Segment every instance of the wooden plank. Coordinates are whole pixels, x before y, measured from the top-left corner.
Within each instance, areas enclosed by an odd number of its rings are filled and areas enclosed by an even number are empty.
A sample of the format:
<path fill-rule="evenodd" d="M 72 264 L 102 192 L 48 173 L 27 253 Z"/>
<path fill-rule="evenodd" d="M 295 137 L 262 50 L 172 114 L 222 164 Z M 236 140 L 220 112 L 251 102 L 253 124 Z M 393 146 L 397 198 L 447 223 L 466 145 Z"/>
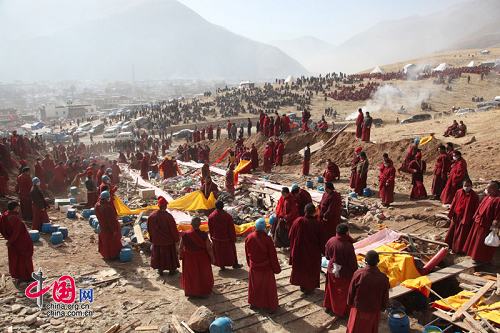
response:
<path fill-rule="evenodd" d="M 443 242 L 426 239 L 427 238 L 419 237 L 418 235 L 408 234 L 403 236 L 409 237 L 408 236 L 412 238 L 413 239 L 415 239 L 429 243 L 430 243 L 446 247 L 449 247 L 448 244 Z"/>
<path fill-rule="evenodd" d="M 155 325 L 151 325 L 153 326 L 139 326 L 135 328 L 136 333 L 137 332 L 146 331 L 158 331 L 159 327 Z"/>
<path fill-rule="evenodd" d="M 470 307 L 480 300 L 480 298 L 496 283 L 493 281 L 489 281 L 488 283 L 479 289 L 479 291 L 475 294 L 454 313 L 452 317 L 452 321 L 456 321 L 458 319 L 464 314 L 465 314 Z"/>
<path fill-rule="evenodd" d="M 326 143 L 322 140 L 312 145 L 310 145 L 310 153 L 312 154 L 317 151 L 321 149 L 325 144 Z M 300 150 L 299 153 L 301 156 L 305 156 L 304 155 L 305 148 L 304 148 Z"/>
<path fill-rule="evenodd" d="M 452 265 L 435 272 L 433 272 L 427 275 L 433 284 L 442 280 L 458 274 L 468 269 L 472 268 L 476 266 L 473 261 L 469 259 L 462 262 L 458 264 Z M 400 285 L 395 287 L 390 290 L 389 295 L 390 298 L 395 298 L 403 295 L 413 291 L 415 291 Z"/>
<path fill-rule="evenodd" d="M 453 323 L 453 325 L 457 326 L 462 329 L 469 332 L 473 330 L 469 324 L 461 321 L 458 321 L 452 322 L 451 317 L 452 316 L 450 316 L 442 310 L 438 309 L 436 309 L 433 311 L 433 315 L 447 321 L 448 322 Z"/>
<path fill-rule="evenodd" d="M 465 312 L 464 311 L 465 322 L 472 326 L 474 330 L 472 331 L 477 332 L 484 333 L 488 333 L 488 331 L 482 327 L 482 325 L 472 317 L 469 313 Z"/>
<path fill-rule="evenodd" d="M 180 333 L 184 333 L 185 331 L 178 318 L 176 315 L 172 315 L 171 320 L 172 327 L 175 332 Z"/>
<path fill-rule="evenodd" d="M 136 237 L 137 240 L 137 244 L 141 244 L 144 243 L 144 238 L 141 227 L 140 226 L 140 222 L 144 212 L 141 212 L 136 219 L 135 223 L 134 224 L 134 233 Z"/>
<path fill-rule="evenodd" d="M 481 277 L 469 274 L 464 273 L 460 273 L 458 276 L 459 279 L 481 286 L 485 285 L 485 284 L 489 281 Z"/>
<path fill-rule="evenodd" d="M 323 147 L 324 147 L 337 138 L 350 124 L 349 123 L 344 126 L 344 127 L 340 129 L 330 137 L 324 145 Z"/>

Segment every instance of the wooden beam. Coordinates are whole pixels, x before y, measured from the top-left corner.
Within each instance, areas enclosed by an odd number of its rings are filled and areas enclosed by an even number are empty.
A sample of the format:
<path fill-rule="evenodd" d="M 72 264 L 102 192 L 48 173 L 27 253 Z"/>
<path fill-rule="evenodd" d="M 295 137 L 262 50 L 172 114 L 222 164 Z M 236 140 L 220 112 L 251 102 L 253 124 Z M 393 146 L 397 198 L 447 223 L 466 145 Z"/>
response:
<path fill-rule="evenodd" d="M 454 313 L 452 317 L 452 321 L 455 321 L 465 314 L 470 307 L 480 300 L 480 298 L 496 283 L 493 281 L 489 281 L 484 286 L 480 288 L 478 292 L 476 293 Z"/>
<path fill-rule="evenodd" d="M 421 241 L 438 245 L 446 247 L 449 247 L 448 244 L 443 242 L 431 240 L 421 237 L 417 236 L 419 235 L 408 234 L 403 236 L 407 237 L 411 237 L 413 239 L 417 239 Z"/>

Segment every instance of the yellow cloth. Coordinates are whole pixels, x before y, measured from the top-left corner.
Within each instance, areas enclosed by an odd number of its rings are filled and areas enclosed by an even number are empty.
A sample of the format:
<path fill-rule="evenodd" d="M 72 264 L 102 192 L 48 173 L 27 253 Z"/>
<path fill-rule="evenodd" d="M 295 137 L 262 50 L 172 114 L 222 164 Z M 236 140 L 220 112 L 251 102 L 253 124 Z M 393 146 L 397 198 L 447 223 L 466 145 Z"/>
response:
<path fill-rule="evenodd" d="M 470 299 L 475 293 L 468 291 L 464 290 L 455 295 L 448 297 L 443 300 L 438 300 L 432 303 L 433 308 L 439 308 L 445 310 L 456 310 Z M 493 303 L 488 305 L 484 305 L 484 297 L 482 297 L 476 304 L 471 307 L 471 309 L 476 310 L 482 310 L 477 312 L 475 318 L 477 319 L 484 318 L 494 322 L 500 325 L 500 302 Z"/>
<path fill-rule="evenodd" d="M 187 194 L 183 196 L 168 203 L 168 209 L 184 211 L 208 210 L 215 208 L 215 204 L 216 200 L 212 192 L 207 200 L 204 195 L 201 191 L 196 191 Z"/>
<path fill-rule="evenodd" d="M 237 174 L 251 163 L 251 161 L 245 160 L 240 160 L 239 164 L 236 167 L 234 171 L 235 174 Z"/>
<path fill-rule="evenodd" d="M 432 140 L 433 138 L 433 136 L 431 135 L 428 136 L 420 138 L 419 145 L 420 146 L 422 146 L 426 144 Z"/>
<path fill-rule="evenodd" d="M 158 209 L 160 208 L 156 205 L 149 206 L 136 209 L 131 209 L 126 205 L 123 202 L 119 197 L 115 195 L 114 198 L 114 206 L 116 210 L 118 216 L 133 215 L 137 215 L 141 213 L 142 212 L 154 210 Z"/>
<path fill-rule="evenodd" d="M 431 288 L 432 284 L 431 280 L 426 276 L 421 276 L 414 279 L 407 279 L 400 284 L 408 288 L 416 290 L 422 293 L 424 296 L 429 297 L 431 291 L 427 288 Z"/>

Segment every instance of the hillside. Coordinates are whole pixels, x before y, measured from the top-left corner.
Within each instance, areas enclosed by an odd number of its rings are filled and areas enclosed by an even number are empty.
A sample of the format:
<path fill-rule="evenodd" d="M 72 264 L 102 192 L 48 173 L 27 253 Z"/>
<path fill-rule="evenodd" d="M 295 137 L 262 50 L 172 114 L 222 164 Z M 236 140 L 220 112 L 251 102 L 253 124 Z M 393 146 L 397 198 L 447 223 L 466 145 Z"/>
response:
<path fill-rule="evenodd" d="M 307 72 L 300 64 L 277 48 L 242 37 L 209 22 L 187 7 L 174 0 L 148 0 L 115 12 L 106 17 L 84 22 L 69 29 L 55 32 L 45 37 L 25 38 L 12 41 L 4 40 L 0 57 L 0 70 L 3 80 L 60 80 L 64 79 L 117 80 L 131 80 L 133 66 L 138 80 L 185 78 L 190 79 L 262 80 L 303 74 Z"/>

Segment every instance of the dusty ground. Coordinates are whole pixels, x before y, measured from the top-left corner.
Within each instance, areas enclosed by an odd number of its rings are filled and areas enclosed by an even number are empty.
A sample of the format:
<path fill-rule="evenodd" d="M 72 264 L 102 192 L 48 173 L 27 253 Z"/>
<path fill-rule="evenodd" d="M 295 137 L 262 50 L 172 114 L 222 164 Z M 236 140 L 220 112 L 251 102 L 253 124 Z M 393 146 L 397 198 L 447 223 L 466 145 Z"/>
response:
<path fill-rule="evenodd" d="M 34 262 L 36 268 L 41 267 L 48 278 L 54 278 L 68 273 L 77 279 L 77 287 L 85 287 L 84 280 L 93 283 L 114 277 L 120 278 L 109 283 L 94 286 L 93 316 L 89 318 L 69 318 L 49 319 L 40 314 L 30 326 L 30 315 L 38 312 L 35 304 L 14 287 L 8 276 L 5 240 L 0 240 L 0 275 L 5 274 L 5 284 L 0 283 L 0 329 L 14 332 L 35 331 L 60 332 L 103 332 L 116 323 L 126 326 L 133 323 L 160 328 L 171 321 L 171 314 L 175 314 L 185 321 L 198 306 L 205 305 L 218 315 L 226 315 L 232 318 L 240 332 L 312 332 L 330 318 L 321 308 L 324 284 L 311 296 L 303 297 L 297 287 L 289 285 L 290 270 L 285 253 L 279 253 L 283 271 L 277 278 L 281 310 L 269 318 L 267 314 L 254 314 L 246 303 L 247 283 L 247 268 L 244 258 L 243 239 L 237 242 L 238 257 L 244 265 L 243 270 L 220 272 L 214 267 L 215 286 L 213 295 L 207 299 L 195 300 L 187 299 L 179 285 L 179 276 L 161 278 L 149 266 L 149 254 L 135 252 L 132 263 L 105 262 L 97 252 L 97 236 L 85 220 L 70 220 L 53 209 L 50 213 L 52 221 L 68 227 L 70 236 L 63 246 L 53 248 L 45 234 L 35 248 Z M 466 115 L 463 119 L 468 127 L 469 133 L 464 139 L 445 139 L 441 135 L 454 118 L 448 117 L 407 125 L 394 125 L 396 114 L 389 109 L 376 115 L 392 123 L 372 131 L 373 143 L 361 144 L 368 153 L 371 163 L 368 184 L 373 189 L 377 190 L 377 166 L 383 152 L 388 152 L 398 165 L 413 135 L 436 133 L 435 140 L 422 148 L 429 167 L 424 183 L 430 192 L 436 146 L 440 143 L 450 141 L 459 145 L 469 166 L 470 174 L 479 192 L 489 179 L 500 179 L 500 162 L 495 155 L 499 147 L 498 135 L 500 110 Z M 439 202 L 430 200 L 409 201 L 410 179 L 398 176 L 396 183 L 396 201 L 390 209 L 380 209 L 388 218 L 380 223 L 364 221 L 360 216 L 349 220 L 363 229 L 352 229 L 355 237 L 363 237 L 369 231 L 375 231 L 382 225 L 438 240 L 443 238 L 447 229 L 432 216 L 445 210 Z M 430 87 L 437 88 L 431 95 L 431 105 L 438 111 L 448 111 L 453 105 L 472 106 L 471 97 L 477 95 L 488 99 L 500 94 L 500 82 L 497 76 L 492 75 L 483 81 L 474 75 L 469 86 L 463 78 L 454 83 L 452 92 L 446 91 L 441 86 L 435 87 L 429 82 L 390 82 L 411 94 Z M 334 144 L 313 155 L 311 173 L 316 175 L 321 173 L 327 158 L 333 158 L 341 167 L 342 180 L 335 185 L 342 194 L 348 194 L 348 164 L 353 150 L 359 143 L 354 141 L 351 127 Z M 312 142 L 328 139 L 329 133 L 286 137 L 287 147 L 285 165 L 274 170 L 271 179 L 288 186 L 295 182 L 304 185 L 305 179 L 300 174 L 300 160 L 295 153 L 305 145 L 306 140 Z M 319 96 L 313 100 L 313 116 L 318 119 L 326 106 L 334 106 L 343 117 L 364 103 L 325 101 Z M 212 145 L 213 159 L 233 143 L 223 140 Z M 331 332 L 345 332 L 345 321 L 341 320 L 332 326 Z M 372 197 L 359 200 L 371 207 L 377 207 L 378 198 Z M 247 141 L 262 146 L 264 139 L 255 135 Z M 383 315 L 379 332 L 388 332 L 387 323 Z M 412 317 L 412 327 L 417 331 L 420 327 Z M 465 145 L 473 135 L 477 142 Z M 14 304 L 19 304 L 23 307 L 20 311 Z"/>

